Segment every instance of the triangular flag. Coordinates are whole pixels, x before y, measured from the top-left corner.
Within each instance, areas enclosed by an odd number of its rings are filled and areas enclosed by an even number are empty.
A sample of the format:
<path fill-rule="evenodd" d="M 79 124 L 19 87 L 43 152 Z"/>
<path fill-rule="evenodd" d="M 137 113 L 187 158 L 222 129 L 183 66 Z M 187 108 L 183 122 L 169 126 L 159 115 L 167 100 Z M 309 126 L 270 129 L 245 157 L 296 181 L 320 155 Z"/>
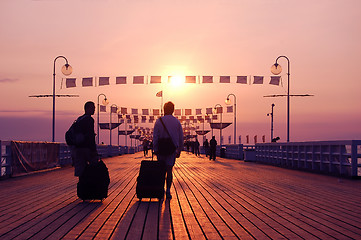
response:
<path fill-rule="evenodd" d="M 233 106 L 227 106 L 227 113 L 232 113 L 233 111 Z"/>
<path fill-rule="evenodd" d="M 160 91 L 156 93 L 156 97 L 162 97 L 162 91 Z"/>

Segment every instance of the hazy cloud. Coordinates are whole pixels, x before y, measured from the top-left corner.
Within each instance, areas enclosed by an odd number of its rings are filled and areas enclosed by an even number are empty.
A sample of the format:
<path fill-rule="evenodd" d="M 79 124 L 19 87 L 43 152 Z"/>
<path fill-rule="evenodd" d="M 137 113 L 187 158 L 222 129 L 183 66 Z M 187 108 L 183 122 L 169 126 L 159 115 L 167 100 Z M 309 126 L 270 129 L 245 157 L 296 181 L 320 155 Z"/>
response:
<path fill-rule="evenodd" d="M 15 82 L 19 81 L 19 79 L 9 78 L 0 78 L 0 83 L 3 83 L 10 82 L 8 83 Z"/>

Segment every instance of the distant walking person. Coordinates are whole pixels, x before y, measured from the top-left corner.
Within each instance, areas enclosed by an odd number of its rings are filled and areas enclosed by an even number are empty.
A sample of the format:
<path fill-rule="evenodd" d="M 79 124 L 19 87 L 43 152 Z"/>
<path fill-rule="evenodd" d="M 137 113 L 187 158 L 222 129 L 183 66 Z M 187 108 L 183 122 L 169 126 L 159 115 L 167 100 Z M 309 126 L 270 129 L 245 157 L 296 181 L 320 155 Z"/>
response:
<path fill-rule="evenodd" d="M 215 140 L 215 136 L 212 136 L 212 138 L 209 143 L 210 143 L 210 160 L 215 160 L 216 158 L 216 151 L 217 141 Z"/>
<path fill-rule="evenodd" d="M 200 144 L 197 138 L 196 137 L 196 141 L 194 143 L 194 151 L 196 156 L 200 156 L 200 152 L 199 147 L 200 149 Z"/>
<path fill-rule="evenodd" d="M 149 143 L 147 139 L 146 138 L 143 140 L 143 145 L 142 143 L 143 146 L 143 150 L 144 156 L 145 158 L 148 154 L 148 149 Z"/>
<path fill-rule="evenodd" d="M 94 120 L 91 115 L 93 115 L 95 111 L 95 106 L 94 102 L 89 101 L 85 103 L 84 108 L 85 114 L 77 118 L 77 123 L 76 130 L 77 134 L 81 136 L 82 141 L 80 141 L 77 145 L 73 146 L 73 162 L 75 170 L 75 176 L 81 177 L 87 164 L 96 163 L 99 159 L 96 147 L 95 138 L 94 124 Z"/>
<path fill-rule="evenodd" d="M 180 156 L 181 151 L 183 148 L 183 130 L 181 124 L 178 119 L 173 116 L 174 109 L 174 105 L 171 101 L 164 104 L 164 116 L 160 118 L 155 122 L 153 136 L 153 143 L 154 151 L 157 156 L 158 161 L 163 161 L 166 166 L 166 198 L 171 199 L 172 197 L 170 191 L 171 186 L 173 178 L 172 174 L 172 170 L 175 163 L 176 158 Z M 169 138 L 170 137 L 172 141 L 175 146 L 175 150 L 170 154 L 164 155 L 159 152 L 160 146 L 159 139 Z"/>
<path fill-rule="evenodd" d="M 208 157 L 209 153 L 209 143 L 207 139 L 205 139 L 205 141 L 203 143 L 203 148 L 205 152 L 206 157 Z"/>

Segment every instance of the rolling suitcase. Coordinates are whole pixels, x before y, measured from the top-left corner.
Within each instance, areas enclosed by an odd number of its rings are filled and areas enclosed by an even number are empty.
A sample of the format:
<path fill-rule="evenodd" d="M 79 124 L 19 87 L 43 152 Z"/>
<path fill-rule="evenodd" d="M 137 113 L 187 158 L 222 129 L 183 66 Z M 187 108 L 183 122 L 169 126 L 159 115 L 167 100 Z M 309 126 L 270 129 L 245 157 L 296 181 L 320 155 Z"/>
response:
<path fill-rule="evenodd" d="M 77 186 L 77 194 L 80 199 L 85 200 L 102 200 L 108 197 L 108 187 L 110 182 L 109 173 L 107 168 L 103 161 L 99 161 L 97 164 L 87 165 L 82 176 L 79 179 Z"/>
<path fill-rule="evenodd" d="M 165 173 L 166 171 L 164 162 L 143 160 L 141 163 L 139 174 L 137 181 L 136 191 L 137 197 L 140 201 L 143 198 L 158 198 L 159 200 L 164 198 L 164 193 Z"/>

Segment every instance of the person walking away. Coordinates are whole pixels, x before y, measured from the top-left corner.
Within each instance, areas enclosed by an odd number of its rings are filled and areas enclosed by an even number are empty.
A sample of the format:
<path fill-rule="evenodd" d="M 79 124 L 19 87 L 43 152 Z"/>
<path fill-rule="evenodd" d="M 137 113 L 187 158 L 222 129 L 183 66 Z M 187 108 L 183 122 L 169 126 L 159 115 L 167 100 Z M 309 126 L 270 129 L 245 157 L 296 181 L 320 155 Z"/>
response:
<path fill-rule="evenodd" d="M 203 143 L 203 148 L 205 152 L 206 157 L 208 157 L 209 153 L 209 143 L 207 139 L 205 139 L 205 141 Z"/>
<path fill-rule="evenodd" d="M 212 138 L 209 143 L 210 145 L 210 160 L 215 160 L 216 158 L 216 151 L 217 141 L 215 140 L 215 136 L 212 136 Z"/>
<path fill-rule="evenodd" d="M 94 102 L 89 101 L 85 103 L 84 108 L 85 114 L 77 118 L 77 132 L 82 135 L 83 141 L 75 146 L 72 147 L 73 156 L 74 174 L 76 176 L 81 177 L 87 164 L 97 163 L 99 159 L 98 153 L 96 148 L 95 137 L 94 124 L 94 120 L 92 117 L 95 111 L 95 106 Z"/>
<path fill-rule="evenodd" d="M 199 151 L 200 144 L 198 140 L 198 139 L 197 137 L 194 144 L 195 150 L 195 154 L 196 156 L 200 156 L 200 149 Z"/>
<path fill-rule="evenodd" d="M 148 140 L 146 138 L 143 140 L 143 144 L 141 145 L 143 145 L 143 149 L 144 157 L 146 157 L 148 153 Z"/>
<path fill-rule="evenodd" d="M 182 126 L 178 119 L 173 116 L 174 109 L 174 105 L 171 101 L 164 104 L 164 116 L 160 118 L 155 122 L 153 136 L 153 143 L 154 151 L 157 156 L 158 161 L 162 161 L 166 166 L 166 196 L 168 200 L 172 198 L 170 190 L 171 188 L 173 178 L 172 174 L 172 170 L 177 157 L 178 159 L 183 148 L 183 131 Z M 162 138 L 167 138 L 167 136 L 171 138 L 176 148 L 173 153 L 166 155 L 162 155 L 158 152 L 159 146 L 159 139 Z"/>

